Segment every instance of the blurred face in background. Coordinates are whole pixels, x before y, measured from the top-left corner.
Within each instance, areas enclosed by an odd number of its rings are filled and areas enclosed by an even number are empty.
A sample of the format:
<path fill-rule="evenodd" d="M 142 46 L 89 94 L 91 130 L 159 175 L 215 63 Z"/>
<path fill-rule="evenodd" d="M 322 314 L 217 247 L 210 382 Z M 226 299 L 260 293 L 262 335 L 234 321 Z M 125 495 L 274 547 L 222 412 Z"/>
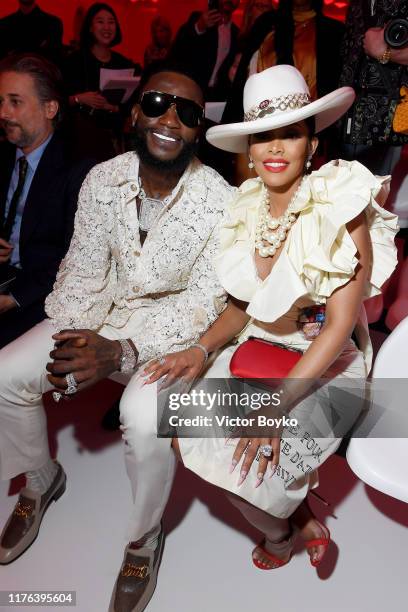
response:
<path fill-rule="evenodd" d="M 90 31 L 94 38 L 96 43 L 105 46 L 110 46 L 112 43 L 116 35 L 116 23 L 112 14 L 108 11 L 103 9 L 95 15 L 92 21 Z"/>
<path fill-rule="evenodd" d="M 219 0 L 219 12 L 227 16 L 229 16 L 238 8 L 240 1 L 241 0 Z"/>
<path fill-rule="evenodd" d="M 162 48 L 166 48 L 170 46 L 171 38 L 172 34 L 170 24 L 164 19 L 161 18 L 152 23 L 152 40 L 156 46 Z"/>
<path fill-rule="evenodd" d="M 19 3 L 21 7 L 28 8 L 32 7 L 36 4 L 36 0 L 19 0 Z"/>
<path fill-rule="evenodd" d="M 272 0 L 254 0 L 252 4 L 251 13 L 251 17 L 252 23 L 261 15 L 266 12 L 272 9 L 273 7 Z"/>
<path fill-rule="evenodd" d="M 293 9 L 300 11 L 307 11 L 311 9 L 312 7 L 312 0 L 292 0 L 292 5 Z"/>

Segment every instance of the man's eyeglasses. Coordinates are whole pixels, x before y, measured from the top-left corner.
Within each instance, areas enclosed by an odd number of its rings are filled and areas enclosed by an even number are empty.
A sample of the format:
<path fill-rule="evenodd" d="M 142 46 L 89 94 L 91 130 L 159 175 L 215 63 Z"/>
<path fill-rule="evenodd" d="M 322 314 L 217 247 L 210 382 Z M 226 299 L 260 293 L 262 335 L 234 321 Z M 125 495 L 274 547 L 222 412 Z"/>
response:
<path fill-rule="evenodd" d="M 204 116 L 204 108 L 195 102 L 185 98 L 170 94 L 157 91 L 144 91 L 140 100 L 141 111 L 149 118 L 155 118 L 164 115 L 171 106 L 175 105 L 177 114 L 182 123 L 189 128 L 194 128 L 198 127 Z"/>

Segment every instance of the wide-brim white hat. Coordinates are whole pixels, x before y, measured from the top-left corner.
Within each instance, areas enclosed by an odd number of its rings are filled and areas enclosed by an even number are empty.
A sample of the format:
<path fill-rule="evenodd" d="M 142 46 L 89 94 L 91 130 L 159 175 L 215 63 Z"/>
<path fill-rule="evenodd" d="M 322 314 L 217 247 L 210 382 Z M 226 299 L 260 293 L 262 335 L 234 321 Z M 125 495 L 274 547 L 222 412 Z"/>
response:
<path fill-rule="evenodd" d="M 355 91 L 349 87 L 342 87 L 316 100 L 311 102 L 309 89 L 301 73 L 294 67 L 290 65 L 277 65 L 249 77 L 245 85 L 243 98 L 244 116 L 243 122 L 214 126 L 207 131 L 206 138 L 213 145 L 228 152 L 238 153 L 247 151 L 249 135 L 266 131 L 286 126 L 314 116 L 316 123 L 316 134 L 335 122 L 349 109 L 355 98 Z"/>

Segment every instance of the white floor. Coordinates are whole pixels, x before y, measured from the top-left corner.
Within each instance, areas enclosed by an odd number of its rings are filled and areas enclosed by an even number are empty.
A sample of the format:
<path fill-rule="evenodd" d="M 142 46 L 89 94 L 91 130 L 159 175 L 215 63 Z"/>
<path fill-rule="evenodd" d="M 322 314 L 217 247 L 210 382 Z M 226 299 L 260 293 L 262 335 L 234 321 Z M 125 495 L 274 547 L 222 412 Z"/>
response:
<path fill-rule="evenodd" d="M 407 609 L 408 592 L 406 575 L 408 542 L 408 506 L 364 486 L 351 472 L 344 459 L 335 456 L 321 469 L 319 493 L 332 501 L 338 520 L 326 516 L 334 541 L 324 562 L 318 572 L 310 566 L 305 551 L 300 549 L 287 567 L 264 573 L 252 566 L 250 552 L 259 536 L 244 523 L 235 509 L 226 502 L 222 494 L 183 469 L 179 470 L 165 517 L 166 544 L 157 588 L 148 612 L 257 612 L 262 609 L 283 612 L 392 612 Z M 75 590 L 77 595 L 76 612 L 106 612 L 113 584 L 122 559 L 125 529 L 130 503 L 130 492 L 124 468 L 119 435 L 105 432 L 99 427 L 100 417 L 118 390 L 111 382 L 100 406 L 93 406 L 90 391 L 79 404 L 48 405 L 53 446 L 68 475 L 67 491 L 59 501 L 47 510 L 38 539 L 22 557 L 8 566 L 0 566 L 0 590 Z M 16 501 L 21 482 L 0 483 L 0 525 L 3 525 Z M 320 502 L 312 502 L 318 516 L 324 518 L 325 508 Z M 17 606 L 0 607 L 1 610 L 46 609 Z"/>

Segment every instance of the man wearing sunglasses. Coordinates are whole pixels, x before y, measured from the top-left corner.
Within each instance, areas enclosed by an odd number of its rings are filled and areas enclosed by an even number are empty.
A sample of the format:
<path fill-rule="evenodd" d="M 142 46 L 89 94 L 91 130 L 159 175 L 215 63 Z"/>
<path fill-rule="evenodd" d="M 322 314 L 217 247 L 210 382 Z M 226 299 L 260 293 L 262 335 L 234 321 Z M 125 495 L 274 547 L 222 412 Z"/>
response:
<path fill-rule="evenodd" d="M 166 353 L 192 346 L 224 308 L 225 294 L 212 267 L 218 244 L 216 228 L 224 216 L 224 210 L 234 191 L 216 171 L 201 164 L 195 156 L 203 115 L 203 97 L 199 86 L 187 75 L 168 68 L 150 76 L 143 86 L 139 102 L 133 109 L 132 117 L 135 130 L 135 150 L 98 165 L 88 175 L 81 188 L 72 243 L 59 271 L 53 292 L 47 298 L 46 311 L 49 318 L 0 351 L 0 477 L 6 480 L 24 472 L 28 481 L 0 538 L 0 564 L 10 563 L 25 551 L 36 538 L 46 507 L 64 493 L 66 477 L 61 465 L 51 460 L 41 394 L 54 388 L 54 400 L 61 401 L 117 371 L 127 373 L 128 383 L 120 403 L 126 465 L 134 496 L 134 504 L 128 531 L 129 541 L 110 607 L 116 612 L 143 611 L 153 593 L 163 542 L 160 519 L 171 489 L 176 463 L 169 440 L 161 439 L 153 451 L 151 441 L 157 430 L 156 383 L 144 385 L 143 364 Z"/>

